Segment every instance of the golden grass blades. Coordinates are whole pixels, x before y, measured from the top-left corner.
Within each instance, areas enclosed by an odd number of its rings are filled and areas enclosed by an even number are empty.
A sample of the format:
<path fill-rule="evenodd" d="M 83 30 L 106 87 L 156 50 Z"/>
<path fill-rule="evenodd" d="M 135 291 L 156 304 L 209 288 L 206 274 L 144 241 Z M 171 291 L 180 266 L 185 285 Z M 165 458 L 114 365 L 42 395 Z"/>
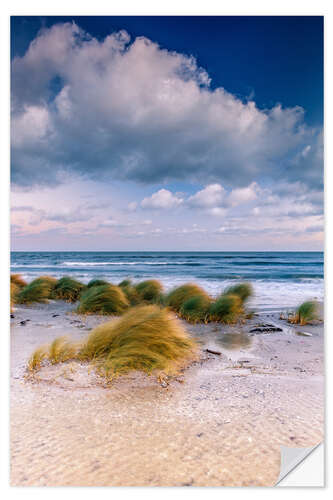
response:
<path fill-rule="evenodd" d="M 22 288 L 26 286 L 27 284 L 27 282 L 22 278 L 20 274 L 11 274 L 10 278 L 10 282 L 14 284 L 20 288 Z"/>
<path fill-rule="evenodd" d="M 107 285 L 93 286 L 87 289 L 81 296 L 79 305 L 76 312 L 83 314 L 109 314 L 120 315 L 126 310 L 129 305 L 129 302 L 122 288 L 113 285 L 105 284 Z"/>
<path fill-rule="evenodd" d="M 175 373 L 189 361 L 196 357 L 197 349 L 195 341 L 189 337 L 179 321 L 168 311 L 155 305 L 146 305 L 130 309 L 124 316 L 117 320 L 100 325 L 90 333 L 87 340 L 83 345 L 78 355 L 82 360 L 94 360 L 97 364 L 99 372 L 110 378 L 126 373 L 133 370 L 138 370 L 150 374 L 154 372 Z"/>
<path fill-rule="evenodd" d="M 20 290 L 20 288 L 13 282 L 11 282 L 10 285 L 10 313 L 11 311 L 12 313 L 14 304 L 16 304 L 17 300 L 17 296 Z"/>
<path fill-rule="evenodd" d="M 47 356 L 47 347 L 43 346 L 41 346 L 34 351 L 30 358 L 28 362 L 28 371 L 32 372 L 35 371 L 39 370 L 41 367 L 42 362 Z"/>
<path fill-rule="evenodd" d="M 52 364 L 56 364 L 71 360 L 76 358 L 80 345 L 81 344 L 76 344 L 68 341 L 67 337 L 58 337 L 51 343 L 47 352 L 46 356 L 51 363 Z"/>

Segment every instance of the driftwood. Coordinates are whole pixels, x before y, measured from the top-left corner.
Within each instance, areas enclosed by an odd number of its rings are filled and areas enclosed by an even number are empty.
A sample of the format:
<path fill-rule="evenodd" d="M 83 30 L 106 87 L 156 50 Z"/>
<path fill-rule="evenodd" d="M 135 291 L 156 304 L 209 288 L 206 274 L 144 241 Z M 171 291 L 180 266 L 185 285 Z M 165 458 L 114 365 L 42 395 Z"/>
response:
<path fill-rule="evenodd" d="M 204 349 L 206 350 L 206 352 L 217 355 L 221 355 L 222 353 L 220 352 L 208 349 Z"/>

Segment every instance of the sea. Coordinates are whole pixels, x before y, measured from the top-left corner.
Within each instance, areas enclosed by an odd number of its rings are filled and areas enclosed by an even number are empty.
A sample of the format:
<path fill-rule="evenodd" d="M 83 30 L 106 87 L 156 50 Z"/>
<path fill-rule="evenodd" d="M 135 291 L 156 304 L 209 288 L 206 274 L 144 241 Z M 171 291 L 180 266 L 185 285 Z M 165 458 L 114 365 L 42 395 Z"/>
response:
<path fill-rule="evenodd" d="M 324 300 L 324 257 L 323 252 L 11 252 L 11 272 L 21 274 L 28 282 L 41 275 L 50 275 L 56 277 L 71 276 L 85 283 L 94 278 L 103 278 L 115 284 L 128 277 L 135 282 L 150 279 L 159 279 L 165 287 L 166 291 L 186 282 L 194 282 L 202 286 L 213 296 L 217 296 L 229 285 L 245 281 L 251 282 L 254 288 L 254 296 L 249 304 L 258 311 L 266 312 L 292 308 L 309 299 Z"/>

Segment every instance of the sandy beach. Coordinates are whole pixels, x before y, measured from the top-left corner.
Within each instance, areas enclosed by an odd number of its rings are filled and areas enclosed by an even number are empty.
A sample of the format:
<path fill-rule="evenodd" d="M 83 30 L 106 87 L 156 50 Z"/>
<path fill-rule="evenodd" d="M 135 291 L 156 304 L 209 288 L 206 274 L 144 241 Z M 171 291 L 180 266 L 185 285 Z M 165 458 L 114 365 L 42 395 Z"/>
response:
<path fill-rule="evenodd" d="M 84 365 L 74 362 L 42 368 L 34 381 L 26 377 L 26 365 L 32 350 L 60 335 L 67 335 L 74 339 L 81 339 L 96 325 L 110 319 L 104 316 L 79 316 L 72 313 L 73 306 L 60 301 L 31 307 L 17 306 L 11 324 L 11 484 L 15 486 L 220 486 L 268 486 L 276 484 L 280 468 L 280 446 L 309 447 L 323 440 L 323 325 L 292 327 L 275 315 L 256 315 L 242 327 L 217 324 L 184 326 L 203 344 L 201 358 L 177 378 L 162 386 L 155 378 L 135 373 L 118 379 L 109 386 Z M 282 327 L 282 332 L 261 333 L 248 331 L 263 323 Z M 312 336 L 297 335 L 297 331 L 309 332 Z M 206 348 L 222 354 L 208 353 Z"/>

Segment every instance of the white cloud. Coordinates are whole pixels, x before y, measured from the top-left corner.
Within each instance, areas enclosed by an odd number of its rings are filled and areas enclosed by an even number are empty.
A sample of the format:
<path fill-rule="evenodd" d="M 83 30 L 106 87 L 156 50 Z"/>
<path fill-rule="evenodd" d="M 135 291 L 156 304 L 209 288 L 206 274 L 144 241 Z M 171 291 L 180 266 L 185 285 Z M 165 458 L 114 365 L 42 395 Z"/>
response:
<path fill-rule="evenodd" d="M 228 211 L 227 209 L 219 207 L 214 207 L 208 211 L 210 214 L 216 216 L 221 217 L 226 216 L 226 215 Z"/>
<path fill-rule="evenodd" d="M 252 182 L 250 185 L 244 188 L 239 188 L 232 190 L 228 197 L 228 203 L 232 206 L 236 206 L 242 204 L 248 203 L 257 199 L 260 189 L 256 182 Z"/>
<path fill-rule="evenodd" d="M 225 191 L 223 187 L 219 184 L 210 184 L 203 189 L 199 191 L 194 195 L 188 198 L 188 204 L 195 207 L 204 208 L 214 207 L 219 205 L 223 202 Z"/>
<path fill-rule="evenodd" d="M 312 185 L 322 184 L 322 137 L 318 130 L 308 127 L 304 121 L 304 111 L 299 107 L 284 109 L 279 105 L 267 110 L 259 110 L 253 101 L 245 103 L 221 87 L 211 90 L 209 75 L 196 64 L 195 58 L 163 49 L 144 37 L 136 38 L 131 44 L 129 35 L 123 31 L 111 34 L 101 41 L 90 36 L 74 24 L 66 23 L 42 30 L 31 44 L 24 56 L 15 58 L 12 65 L 12 182 L 22 185 L 63 183 L 63 172 L 73 171 L 97 180 L 109 177 L 154 183 L 180 179 L 195 182 L 219 183 L 231 187 L 243 187 L 262 176 L 274 179 L 296 180 L 300 178 Z"/>
<path fill-rule="evenodd" d="M 149 209 L 171 209 L 177 207 L 183 203 L 183 199 L 173 194 L 168 190 L 164 189 L 160 189 L 160 190 L 153 194 L 149 197 L 144 198 L 140 204 L 142 208 Z"/>

